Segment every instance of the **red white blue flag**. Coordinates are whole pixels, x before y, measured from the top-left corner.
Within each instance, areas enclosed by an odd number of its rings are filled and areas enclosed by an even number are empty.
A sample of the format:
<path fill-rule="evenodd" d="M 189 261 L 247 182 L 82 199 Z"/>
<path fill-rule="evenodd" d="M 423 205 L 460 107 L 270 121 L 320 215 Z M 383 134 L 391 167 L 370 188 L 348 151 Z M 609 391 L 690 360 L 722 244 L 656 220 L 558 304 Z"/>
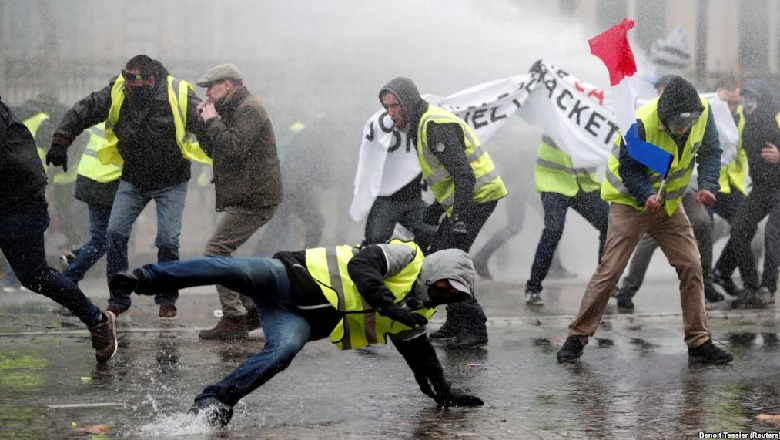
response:
<path fill-rule="evenodd" d="M 592 54 L 601 59 L 609 71 L 612 101 L 618 126 L 621 132 L 628 152 L 631 157 L 662 176 L 666 176 L 673 159 L 672 155 L 657 146 L 639 139 L 637 125 L 634 111 L 637 94 L 629 80 L 637 71 L 635 60 L 627 36 L 627 32 L 634 27 L 634 20 L 624 19 L 623 21 L 589 40 Z"/>

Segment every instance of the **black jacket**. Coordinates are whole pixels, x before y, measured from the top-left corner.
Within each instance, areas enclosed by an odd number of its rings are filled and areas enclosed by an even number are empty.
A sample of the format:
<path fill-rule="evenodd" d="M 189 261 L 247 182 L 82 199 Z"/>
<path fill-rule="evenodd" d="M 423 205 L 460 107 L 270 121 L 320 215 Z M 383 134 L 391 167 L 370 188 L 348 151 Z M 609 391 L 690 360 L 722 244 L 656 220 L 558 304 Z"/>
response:
<path fill-rule="evenodd" d="M 777 111 L 769 89 L 760 85 L 755 87 L 753 91 L 746 91 L 755 96 L 758 103 L 756 110 L 751 114 L 745 114 L 745 125 L 743 131 L 743 147 L 746 153 L 748 161 L 748 169 L 753 186 L 769 189 L 780 189 L 780 164 L 776 164 L 765 161 L 761 156 L 761 152 L 767 141 L 780 148 L 780 129 L 775 118 Z"/>
<path fill-rule="evenodd" d="M 16 117 L 4 103 L 0 100 L 0 189 L 0 214 L 4 214 L 32 201 L 45 200 L 45 188 L 47 180 L 42 164 L 37 152 L 35 141 L 27 128 L 18 117 Z"/>
<path fill-rule="evenodd" d="M 142 190 L 154 190 L 188 181 L 191 175 L 189 161 L 183 157 L 176 140 L 175 126 L 167 91 L 167 79 L 168 73 L 162 65 L 158 64 L 160 74 L 152 96 L 146 105 L 135 105 L 127 98 L 123 102 L 114 131 L 119 142 L 118 148 L 124 160 L 122 179 Z M 91 94 L 75 104 L 65 115 L 55 133 L 72 141 L 84 130 L 107 119 L 111 105 L 111 91 L 116 80 L 114 77 L 105 88 Z M 188 95 L 186 126 L 188 131 L 199 135 L 202 129 L 197 116 L 197 106 L 200 100 L 191 89 Z"/>

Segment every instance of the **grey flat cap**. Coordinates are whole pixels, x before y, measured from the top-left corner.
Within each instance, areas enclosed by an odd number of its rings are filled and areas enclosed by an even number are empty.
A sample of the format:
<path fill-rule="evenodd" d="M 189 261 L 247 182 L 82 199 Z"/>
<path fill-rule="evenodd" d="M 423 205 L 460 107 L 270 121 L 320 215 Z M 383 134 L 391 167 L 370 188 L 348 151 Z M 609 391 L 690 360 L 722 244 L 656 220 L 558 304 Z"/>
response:
<path fill-rule="evenodd" d="M 219 64 L 210 69 L 206 74 L 196 81 L 196 85 L 200 87 L 207 87 L 212 83 L 224 80 L 236 80 L 241 81 L 243 80 L 243 76 L 239 69 L 233 64 L 228 63 L 226 64 Z"/>

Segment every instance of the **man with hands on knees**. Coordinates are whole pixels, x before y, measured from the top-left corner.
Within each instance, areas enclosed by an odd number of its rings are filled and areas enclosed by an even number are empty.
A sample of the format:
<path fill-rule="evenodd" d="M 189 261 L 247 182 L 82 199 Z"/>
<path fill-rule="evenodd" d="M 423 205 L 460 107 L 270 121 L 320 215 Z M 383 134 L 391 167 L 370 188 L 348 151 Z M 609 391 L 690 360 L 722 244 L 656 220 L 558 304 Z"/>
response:
<path fill-rule="evenodd" d="M 473 301 L 475 273 L 472 262 L 464 250 L 446 249 L 425 256 L 414 242 L 393 241 L 359 248 L 345 245 L 336 247 L 277 252 L 272 258 L 253 257 L 245 258 L 211 257 L 148 265 L 115 275 L 111 280 L 112 288 L 127 295 L 134 291 L 138 294 L 152 295 L 160 291 L 204 285 L 219 284 L 249 297 L 256 303 L 266 340 L 263 350 L 248 360 L 219 382 L 208 386 L 197 396 L 189 413 L 198 414 L 203 412 L 210 425 L 226 425 L 230 420 L 236 403 L 286 368 L 307 342 L 327 337 L 340 349 L 345 350 L 386 342 L 388 336 L 411 368 L 421 391 L 443 406 L 479 406 L 485 403 L 479 398 L 453 391 L 445 377 L 434 348 L 427 337 L 426 324 L 438 305 Z"/>

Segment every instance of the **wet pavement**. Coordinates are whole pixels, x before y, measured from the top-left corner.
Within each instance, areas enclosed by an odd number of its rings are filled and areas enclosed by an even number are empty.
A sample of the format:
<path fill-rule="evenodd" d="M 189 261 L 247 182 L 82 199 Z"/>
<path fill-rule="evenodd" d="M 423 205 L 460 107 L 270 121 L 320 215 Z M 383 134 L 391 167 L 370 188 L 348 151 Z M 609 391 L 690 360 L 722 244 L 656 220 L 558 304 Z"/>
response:
<path fill-rule="evenodd" d="M 78 438 L 185 438 L 189 439 L 458 438 L 703 438 L 704 433 L 720 434 L 720 438 L 753 438 L 760 433 L 779 434 L 780 425 L 758 416 L 780 414 L 780 349 L 776 309 L 734 311 L 726 304 L 708 305 L 712 337 L 736 355 L 734 363 L 723 366 L 706 366 L 689 363 L 683 337 L 676 282 L 668 277 L 649 278 L 635 299 L 635 313 L 619 314 L 613 299 L 600 329 L 577 365 L 558 365 L 554 355 L 566 336 L 568 322 L 576 312 L 587 278 L 582 274 L 577 279 L 547 280 L 543 308 L 526 308 L 521 283 L 478 281 L 478 295 L 489 317 L 490 342 L 484 350 L 452 351 L 436 346 L 446 374 L 456 388 L 485 399 L 485 407 L 465 409 L 439 409 L 419 391 L 407 365 L 391 345 L 340 353 L 325 340 L 308 344 L 288 369 L 236 405 L 234 419 L 226 429 L 213 429 L 185 413 L 196 394 L 262 348 L 262 331 L 253 332 L 248 341 L 228 343 L 198 341 L 197 331 L 214 325 L 218 301 L 214 289 L 204 287 L 183 291 L 179 301 L 179 317 L 172 321 L 159 320 L 152 298 L 137 297 L 128 317 L 119 318 L 119 352 L 107 365 L 96 365 L 86 330 L 76 318 L 56 316 L 57 305 L 33 293 L 0 294 L 0 439 Z M 102 281 L 83 282 L 83 289 L 103 308 L 108 300 Z M 108 434 L 77 434 L 74 429 L 104 424 Z M 432 329 L 443 322 L 443 310 L 432 319 Z"/>

